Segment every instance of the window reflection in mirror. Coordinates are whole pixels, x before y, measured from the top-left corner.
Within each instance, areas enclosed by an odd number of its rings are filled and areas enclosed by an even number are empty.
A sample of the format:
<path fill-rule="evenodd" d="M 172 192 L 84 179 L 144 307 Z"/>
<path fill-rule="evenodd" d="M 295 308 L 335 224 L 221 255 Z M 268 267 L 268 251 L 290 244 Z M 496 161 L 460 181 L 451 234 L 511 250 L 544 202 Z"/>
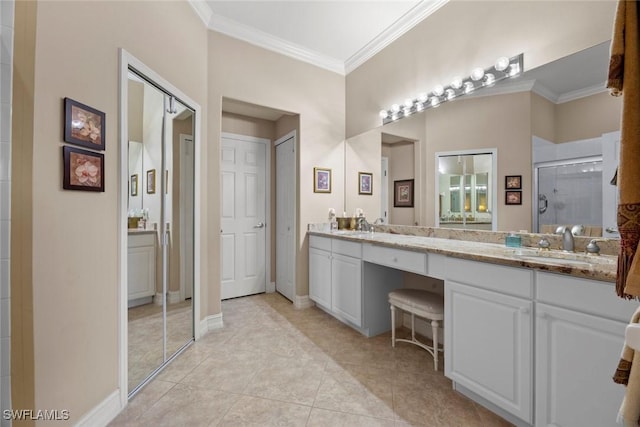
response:
<path fill-rule="evenodd" d="M 495 150 L 482 150 L 478 152 L 459 152 L 437 153 L 438 175 L 436 180 L 438 199 L 436 226 L 451 228 L 459 228 L 489 230 L 495 230 L 496 219 L 495 214 L 496 207 L 495 192 Z"/>

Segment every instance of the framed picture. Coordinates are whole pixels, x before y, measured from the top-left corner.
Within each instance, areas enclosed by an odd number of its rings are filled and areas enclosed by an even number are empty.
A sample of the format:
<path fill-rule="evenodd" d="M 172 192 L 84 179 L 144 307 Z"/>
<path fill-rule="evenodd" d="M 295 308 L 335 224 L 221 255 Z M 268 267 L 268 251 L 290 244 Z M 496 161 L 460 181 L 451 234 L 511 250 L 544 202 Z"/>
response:
<path fill-rule="evenodd" d="M 138 194 L 138 174 L 133 174 L 135 175 L 131 175 L 130 182 L 130 195 L 133 196 L 137 196 Z"/>
<path fill-rule="evenodd" d="M 149 194 L 154 194 L 156 189 L 156 171 L 155 169 L 151 169 L 146 172 L 146 180 L 147 178 L 146 185 L 146 192 Z"/>
<path fill-rule="evenodd" d="M 63 189 L 72 190 L 104 192 L 104 155 L 102 154 L 67 146 L 63 146 Z"/>
<path fill-rule="evenodd" d="M 521 205 L 522 203 L 522 192 L 520 191 L 506 191 L 505 200 L 505 204 L 508 205 Z"/>
<path fill-rule="evenodd" d="M 358 172 L 359 192 L 360 195 L 372 195 L 372 183 L 373 173 Z"/>
<path fill-rule="evenodd" d="M 64 98 L 64 106 L 65 110 L 64 121 L 64 141 L 73 144 L 97 150 L 105 150 L 105 113 L 99 111 L 93 108 L 68 98 Z"/>
<path fill-rule="evenodd" d="M 522 176 L 520 175 L 515 175 L 511 176 L 505 176 L 505 189 L 508 190 L 520 190 L 522 187 Z"/>
<path fill-rule="evenodd" d="M 414 207 L 414 182 L 413 178 L 408 180 L 402 180 L 394 181 L 394 207 Z"/>
<path fill-rule="evenodd" d="M 331 193 L 331 169 L 317 168 L 317 166 L 314 170 L 314 192 L 319 193 Z"/>

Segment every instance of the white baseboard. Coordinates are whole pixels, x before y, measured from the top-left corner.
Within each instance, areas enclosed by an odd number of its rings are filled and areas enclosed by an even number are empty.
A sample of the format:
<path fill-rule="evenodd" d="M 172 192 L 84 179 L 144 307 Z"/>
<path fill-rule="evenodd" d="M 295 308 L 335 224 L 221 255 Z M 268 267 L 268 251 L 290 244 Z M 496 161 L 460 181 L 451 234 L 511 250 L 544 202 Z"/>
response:
<path fill-rule="evenodd" d="M 170 304 L 174 304 L 180 302 L 180 291 L 169 291 L 168 294 L 167 299 L 167 303 Z"/>
<path fill-rule="evenodd" d="M 123 408 L 120 403 L 120 390 L 116 390 L 90 411 L 83 416 L 74 426 L 83 427 L 104 426 L 109 424 L 120 412 Z"/>
<path fill-rule="evenodd" d="M 310 299 L 308 295 L 300 296 L 295 295 L 294 300 L 294 307 L 297 309 L 304 309 L 312 307 L 314 304 L 312 300 Z"/>
<path fill-rule="evenodd" d="M 163 302 L 163 294 L 161 293 L 156 293 L 154 297 L 153 296 L 153 301 L 155 305 L 162 306 Z"/>
<path fill-rule="evenodd" d="M 206 318 L 201 320 L 200 325 L 200 338 L 204 335 L 209 331 L 223 328 L 224 324 L 223 323 L 223 313 L 207 316 Z"/>

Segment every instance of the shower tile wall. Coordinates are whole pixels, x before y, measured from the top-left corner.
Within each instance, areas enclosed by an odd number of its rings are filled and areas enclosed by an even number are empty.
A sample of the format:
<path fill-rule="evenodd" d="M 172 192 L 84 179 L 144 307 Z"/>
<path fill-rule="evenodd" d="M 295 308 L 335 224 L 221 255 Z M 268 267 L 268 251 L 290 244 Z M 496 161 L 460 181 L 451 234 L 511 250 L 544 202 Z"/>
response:
<path fill-rule="evenodd" d="M 0 0 L 0 164 L 0 406 L 3 411 L 11 408 L 10 345 L 10 224 L 11 144 L 12 73 L 13 53 L 14 21 L 14 0 Z M 11 425 L 11 421 L 2 418 L 0 425 L 3 427 Z"/>

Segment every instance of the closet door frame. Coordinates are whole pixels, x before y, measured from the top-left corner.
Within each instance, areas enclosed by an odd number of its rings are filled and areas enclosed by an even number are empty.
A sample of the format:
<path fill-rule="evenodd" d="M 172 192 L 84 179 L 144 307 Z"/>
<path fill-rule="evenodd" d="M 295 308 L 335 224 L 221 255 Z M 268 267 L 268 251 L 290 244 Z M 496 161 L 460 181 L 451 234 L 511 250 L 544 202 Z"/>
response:
<path fill-rule="evenodd" d="M 128 188 L 128 83 L 128 74 L 131 67 L 152 81 L 161 88 L 175 97 L 183 104 L 195 111 L 195 116 L 193 133 L 195 162 L 194 167 L 194 248 L 193 258 L 194 262 L 194 286 L 192 300 L 194 324 L 193 333 L 196 341 L 201 337 L 200 313 L 201 247 L 201 163 L 201 134 L 200 136 L 202 110 L 199 104 L 194 101 L 185 94 L 124 49 L 119 49 L 120 65 L 119 85 L 120 89 L 119 146 L 119 176 L 118 185 L 119 193 L 118 204 L 119 230 L 118 234 L 119 256 L 119 386 L 120 407 L 124 407 L 128 401 L 128 340 L 127 333 L 128 329 L 127 320 L 127 244 L 128 228 L 127 224 Z"/>

